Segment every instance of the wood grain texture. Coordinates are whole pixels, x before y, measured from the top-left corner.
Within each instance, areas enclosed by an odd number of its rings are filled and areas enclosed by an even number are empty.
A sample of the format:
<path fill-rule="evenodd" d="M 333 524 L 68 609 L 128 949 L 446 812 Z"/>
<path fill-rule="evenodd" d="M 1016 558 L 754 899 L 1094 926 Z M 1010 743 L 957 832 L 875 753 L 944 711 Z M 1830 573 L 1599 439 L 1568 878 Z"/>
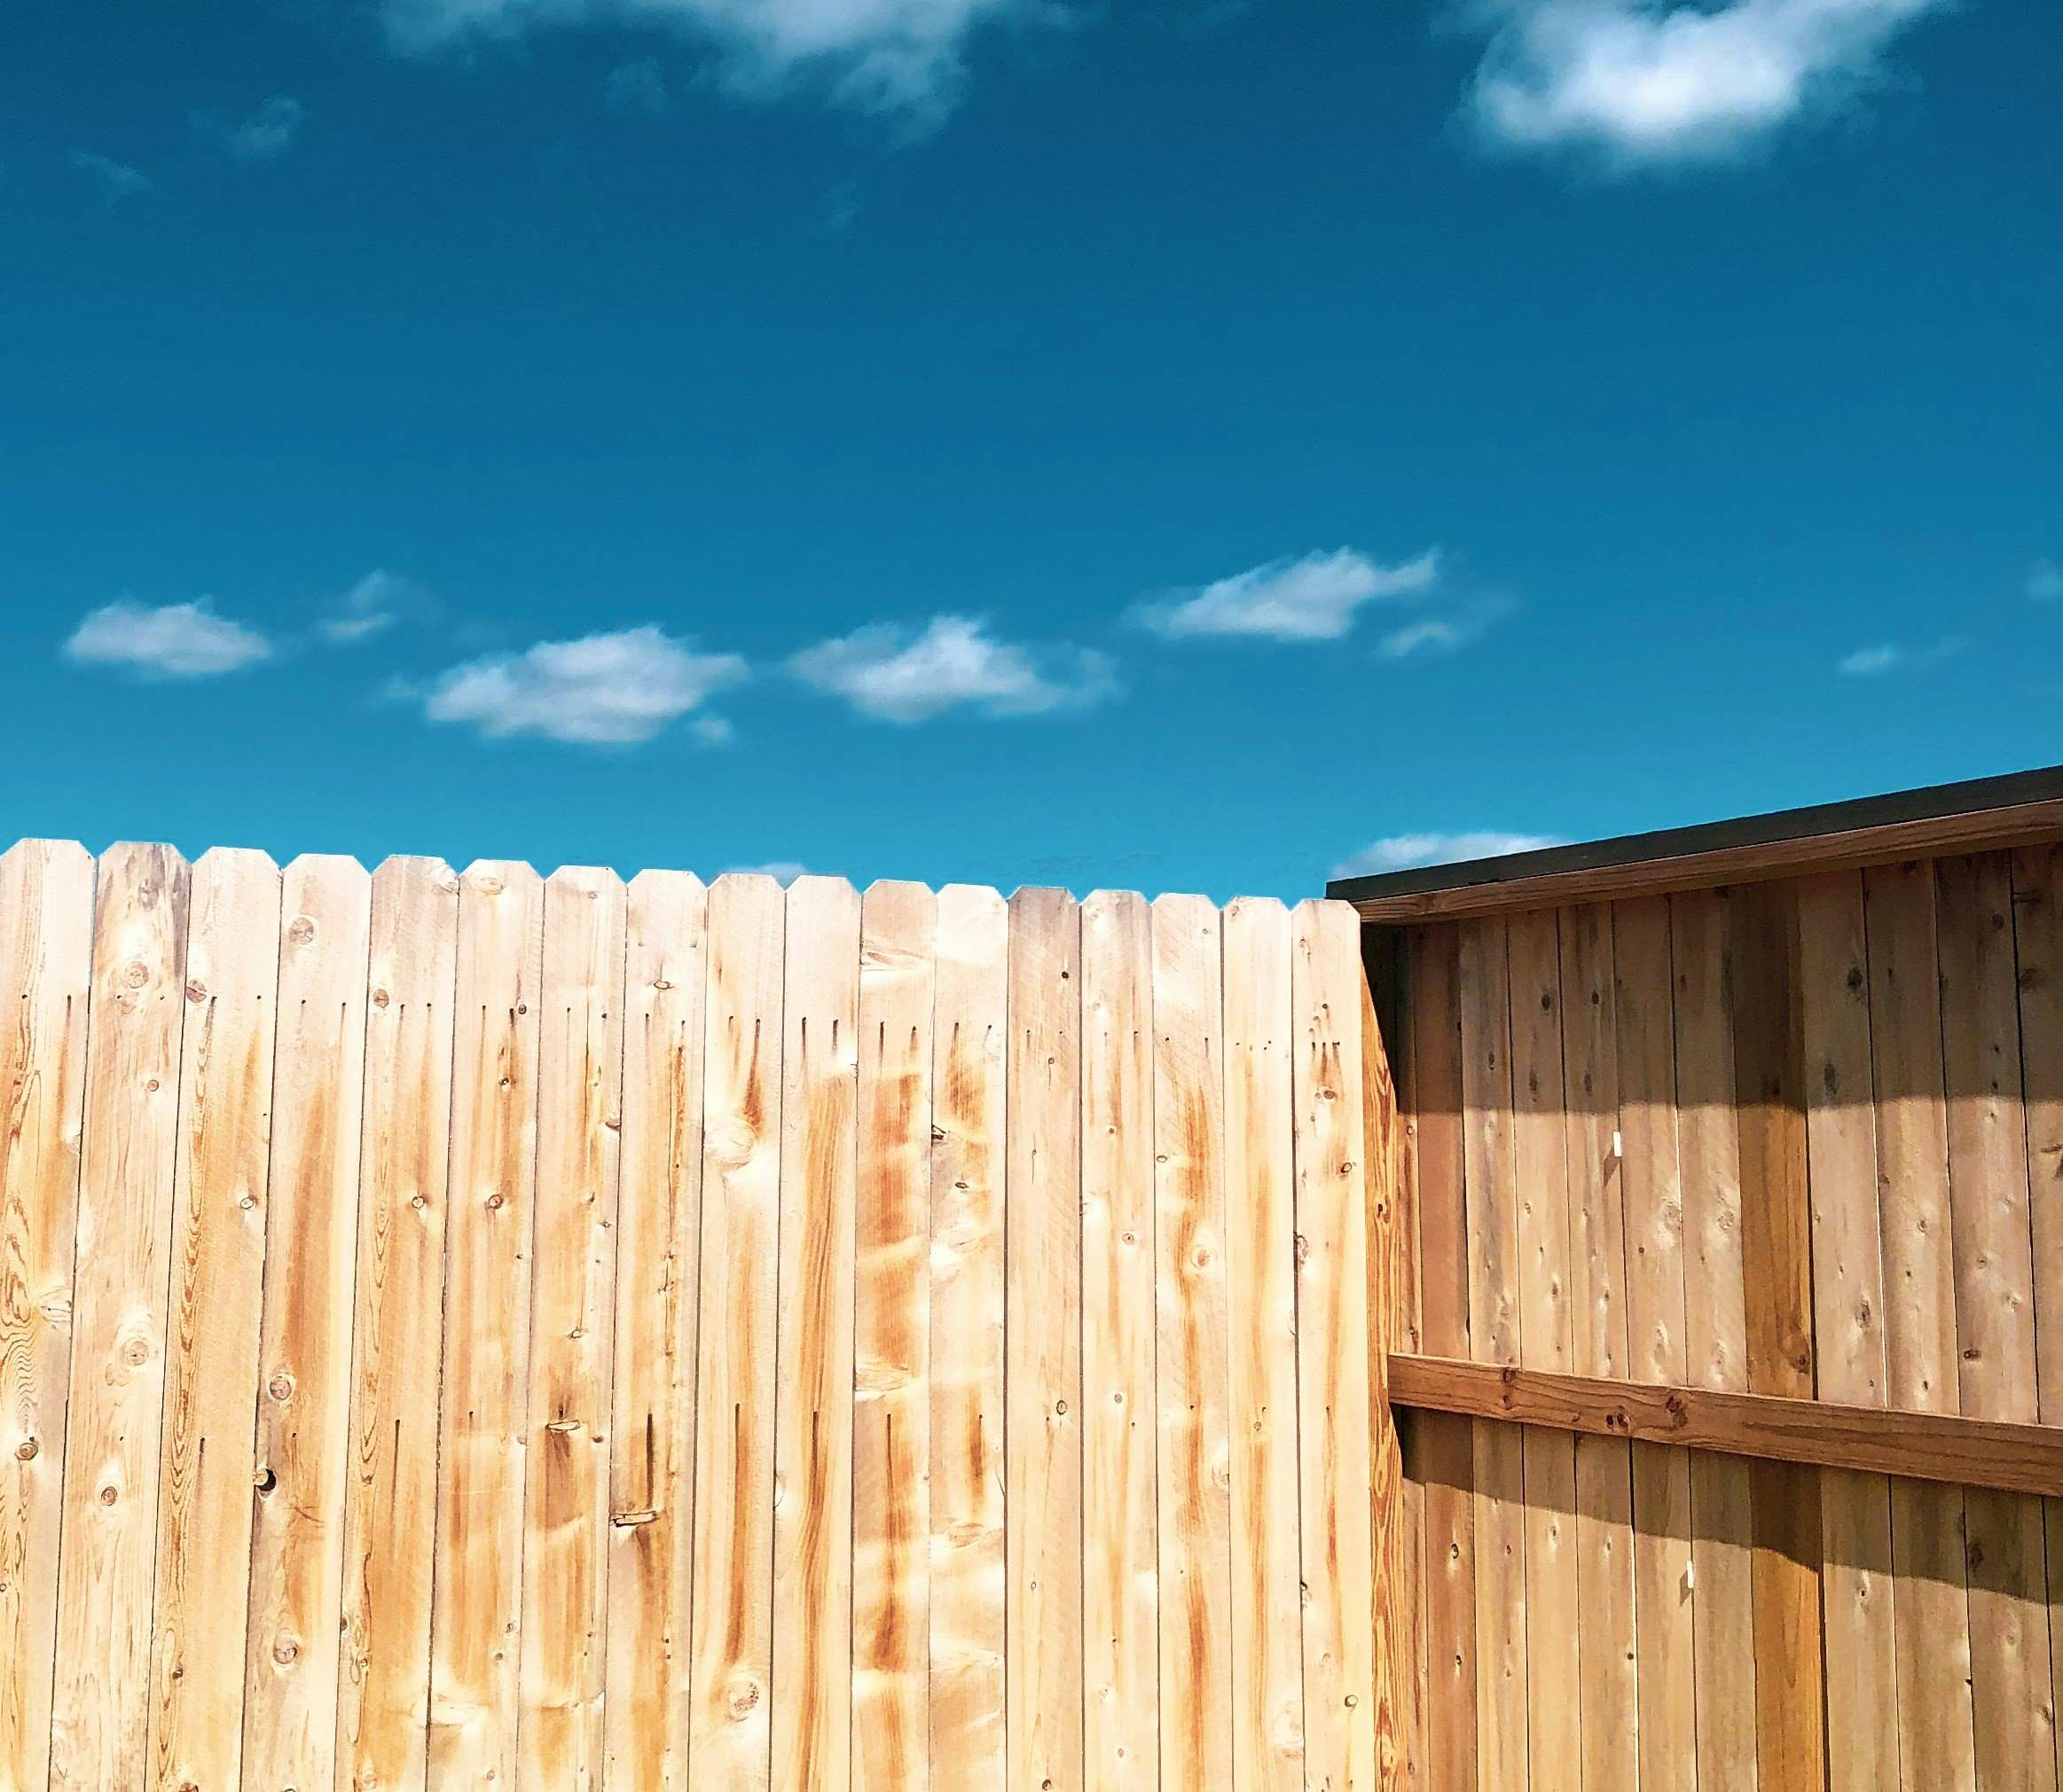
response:
<path fill-rule="evenodd" d="M 342 1613 L 343 1510 L 349 1453 L 350 1348 L 362 1126 L 371 879 L 354 860 L 308 855 L 291 862 L 283 875 L 271 1186 L 262 1326 L 256 1457 L 259 1493 L 253 1522 L 243 1741 L 245 1783 L 281 1788 L 327 1784 L 334 1779 Z"/>
<path fill-rule="evenodd" d="M 694 1590 L 691 1615 L 691 1772 L 729 1788 L 765 1787 L 771 1772 L 772 1606 L 778 1286 L 778 1219 L 782 1113 L 784 897 L 779 883 L 761 873 L 719 877 L 710 890 L 695 1491 Z"/>
<path fill-rule="evenodd" d="M 610 1500 L 609 1624 L 605 1709 L 608 1785 L 621 1792 L 684 1792 L 688 1779 L 688 1653 L 701 1227 L 708 889 L 689 873 L 645 871 L 627 887 L 624 1085 L 620 1153 Z"/>
<path fill-rule="evenodd" d="M 1136 894 L 1098 890 L 1082 904 L 1082 1272 L 1085 1752 L 1091 1783 L 1113 1788 L 1156 1787 L 1159 1782 L 1163 1683 L 1161 1655 L 1162 1519 L 1176 1525 L 1182 1514 L 1157 1509 L 1156 1104 L 1155 912 Z M 1170 1685 L 1168 1715 L 1181 1712 Z"/>
<path fill-rule="evenodd" d="M 1292 1143 L 1290 935 L 1289 912 L 1278 901 L 1241 899 L 1224 916 L 1225 1116 L 1226 1185 L 1232 1239 L 1228 1279 L 1230 1325 L 1231 1723 L 1232 1785 L 1240 1792 L 1302 1792 L 1304 1722 L 1298 1518 L 1296 1248 Z"/>
<path fill-rule="evenodd" d="M 216 850 L 204 855 L 192 870 L 181 1059 L 166 1391 L 161 1437 L 149 1745 L 149 1786 L 236 1785 L 239 1775 L 255 1464 L 252 1418 L 257 1402 L 281 897 L 279 870 L 264 854 Z"/>
<path fill-rule="evenodd" d="M 545 883 L 530 1343 L 526 1379 L 527 1423 L 519 1749 L 520 1780 L 585 1792 L 600 1785 L 603 1774 L 612 1344 L 623 1060 L 626 894 L 612 871 L 561 867 Z"/>
<path fill-rule="evenodd" d="M 1083 1730 L 1081 1335 L 1080 941 L 1078 906 L 1064 891 L 1024 888 L 1010 897 L 1008 1108 L 1006 1215 L 1007 1475 L 1006 1715 L 1010 1792 L 1075 1792 L 1086 1784 Z"/>
<path fill-rule="evenodd" d="M 142 1783 L 147 1770 L 148 1678 L 166 1349 L 190 869 L 169 848 L 122 843 L 102 855 L 97 878 L 80 1170 L 49 1764 L 50 1792 L 96 1792 Z"/>
<path fill-rule="evenodd" d="M 866 893 L 859 967 L 859 1209 L 855 1373 L 851 1719 L 854 1736 L 854 1786 L 874 1792 L 920 1791 L 929 1784 L 930 1463 L 929 1158 L 931 1125 L 937 900 L 922 884 L 880 882 Z"/>
<path fill-rule="evenodd" d="M 1157 1245 L 1155 1290 L 1158 1396 L 1160 1647 L 1159 1779 L 1163 1785 L 1224 1785 L 1231 1779 L 1229 1322 L 1227 1268 L 1221 920 L 1217 909 L 1202 897 L 1163 896 L 1153 904 L 1151 933 L 1153 1113 Z M 1357 929 L 1355 977 L 1348 991 L 1358 1067 L 1365 987 L 1359 975 Z M 1364 1332 L 1361 1350 L 1365 1388 L 1369 1337 Z M 1352 1146 L 1358 1161 L 1366 1139 L 1357 1135 Z"/>
<path fill-rule="evenodd" d="M 528 865 L 479 861 L 460 877 L 439 1444 L 439 1480 L 434 1572 L 428 1757 L 432 1786 L 511 1784 L 516 1772 L 526 1405 L 544 916 L 543 882 Z"/>
<path fill-rule="evenodd" d="M 338 1724 L 340 1784 L 417 1792 L 427 1784 L 428 1699 L 438 1463 L 437 1443 L 459 882 L 441 859 L 388 858 L 373 874 L 364 1120 L 354 1319 L 349 1475 L 346 1484 L 343 1647 Z"/>
<path fill-rule="evenodd" d="M 873 1528 L 855 1496 L 855 1410 L 874 1396 L 871 1366 L 855 1374 L 856 1189 L 870 1202 L 882 1196 L 861 1158 L 859 1102 L 873 1096 L 879 1056 L 868 1060 L 868 1090 L 860 1094 L 862 982 L 870 981 L 875 942 L 862 934 L 862 900 L 845 880 L 804 876 L 788 888 L 783 1023 L 777 1414 L 774 1468 L 773 1761 L 775 1785 L 812 1789 L 866 1780 L 852 1756 L 861 1696 L 857 1686 L 855 1549 Z M 868 1264 L 856 1272 L 863 1294 L 867 1290 Z M 880 927 L 878 903 L 869 912 L 870 928 Z"/>
<path fill-rule="evenodd" d="M 94 912 L 94 863 L 75 842 L 21 841 L 0 856 L 0 1001 L 12 1019 L 0 1032 L 0 1788 L 43 1792 L 49 1779 L 51 1691 L 57 1618 L 83 1083 Z"/>
<path fill-rule="evenodd" d="M 1000 1792 L 1005 1785 L 1005 1318 L 1004 1217 L 1009 912 L 993 890 L 956 884 L 939 892 L 933 1034 L 934 1105 L 930 1174 L 930 1766 L 939 1783 L 973 1792 Z"/>

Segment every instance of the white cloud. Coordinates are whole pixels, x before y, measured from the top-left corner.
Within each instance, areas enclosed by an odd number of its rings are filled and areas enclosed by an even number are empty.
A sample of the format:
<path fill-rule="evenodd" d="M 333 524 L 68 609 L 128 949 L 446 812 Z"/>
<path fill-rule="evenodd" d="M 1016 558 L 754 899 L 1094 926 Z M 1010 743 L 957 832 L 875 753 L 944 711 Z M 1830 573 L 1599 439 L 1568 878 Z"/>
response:
<path fill-rule="evenodd" d="M 785 888 L 809 873 L 807 867 L 799 862 L 778 860 L 757 865 L 748 865 L 727 867 L 725 874 L 761 875 L 771 876 Z"/>
<path fill-rule="evenodd" d="M 1494 22 L 1492 39 L 1476 78 L 1470 105 L 1476 121 L 1494 140 L 1518 148 L 1586 147 L 1625 163 L 1717 159 L 1731 155 L 1807 113 L 1853 92 L 1877 74 L 1882 54 L 1900 31 L 1947 0 L 1735 0 L 1715 5 L 1671 4 L 1666 0 L 1492 0 L 1478 15 Z"/>
<path fill-rule="evenodd" d="M 358 580 L 339 601 L 336 610 L 317 624 L 319 634 L 332 645 L 353 645 L 394 627 L 405 611 L 423 606 L 425 594 L 411 580 L 383 569 L 375 569 Z"/>
<path fill-rule="evenodd" d="M 1269 562 L 1207 584 L 1187 597 L 1140 606 L 1133 613 L 1135 619 L 1169 638 L 1256 637 L 1284 641 L 1336 640 L 1350 631 L 1361 606 L 1377 600 L 1421 598 L 1432 591 L 1439 578 L 1439 555 L 1434 550 L 1398 566 L 1384 567 L 1357 550 L 1344 548 Z"/>
<path fill-rule="evenodd" d="M 1961 637 L 1951 636 L 1914 649 L 1889 640 L 1859 648 L 1837 661 L 1835 669 L 1843 676 L 1854 677 L 1872 677 L 1926 665 L 1949 657 L 1960 652 L 1966 644 Z"/>
<path fill-rule="evenodd" d="M 2025 589 L 2027 597 L 2033 601 L 2046 603 L 2063 599 L 2063 567 L 2046 558 L 2036 562 L 2028 575 Z"/>
<path fill-rule="evenodd" d="M 93 152 L 74 151 L 70 159 L 74 168 L 98 180 L 108 201 L 153 191 L 155 184 L 149 176 L 132 167 Z"/>
<path fill-rule="evenodd" d="M 531 734 L 584 745 L 627 745 L 649 739 L 715 693 L 745 678 L 747 663 L 735 654 L 702 654 L 653 625 L 566 641 L 537 643 L 521 653 L 489 655 L 451 668 L 435 678 L 423 696 L 426 712 L 433 721 L 471 724 L 490 738 Z"/>
<path fill-rule="evenodd" d="M 1378 643 L 1377 652 L 1384 658 L 1437 657 L 1455 652 L 1478 639 L 1496 622 L 1510 613 L 1514 605 L 1507 597 L 1476 597 L 1455 606 L 1445 614 L 1419 617 L 1384 635 Z"/>
<path fill-rule="evenodd" d="M 236 159 L 250 161 L 271 160 L 285 153 L 304 119 L 304 111 L 300 102 L 288 95 L 278 94 L 268 97 L 251 116 L 224 131 L 224 145 Z"/>
<path fill-rule="evenodd" d="M 934 616 L 920 635 L 884 623 L 819 644 L 792 656 L 788 667 L 798 678 L 844 698 L 865 716 L 911 724 L 963 705 L 990 717 L 1024 716 L 1089 705 L 1116 693 L 1117 681 L 1109 660 L 1100 653 L 1067 646 L 1041 648 L 992 639 L 981 619 L 945 614 Z"/>
<path fill-rule="evenodd" d="M 63 646 L 65 656 L 79 663 L 120 667 L 151 680 L 201 677 L 235 671 L 271 657 L 274 647 L 262 632 L 215 614 L 207 600 L 150 607 L 124 599 L 89 612 Z"/>
<path fill-rule="evenodd" d="M 514 38 L 552 27 L 650 26 L 713 44 L 724 56 L 732 84 L 748 91 L 766 90 L 805 72 L 827 76 L 838 100 L 865 110 L 938 114 L 950 108 L 965 77 L 963 45 L 978 26 L 1012 15 L 1036 17 L 1047 9 L 1038 0 L 382 0 L 388 41 L 404 52 L 434 51 L 476 38 Z"/>
<path fill-rule="evenodd" d="M 1382 873 L 1421 866 L 1463 862 L 1535 850 L 1564 843 L 1557 836 L 1495 831 L 1468 831 L 1453 833 L 1418 833 L 1381 838 L 1350 856 L 1333 869 L 1332 877 L 1344 878 Z"/>
<path fill-rule="evenodd" d="M 735 738 L 735 729 L 727 718 L 711 716 L 694 718 L 691 730 L 695 739 L 702 745 L 712 747 L 730 745 Z"/>

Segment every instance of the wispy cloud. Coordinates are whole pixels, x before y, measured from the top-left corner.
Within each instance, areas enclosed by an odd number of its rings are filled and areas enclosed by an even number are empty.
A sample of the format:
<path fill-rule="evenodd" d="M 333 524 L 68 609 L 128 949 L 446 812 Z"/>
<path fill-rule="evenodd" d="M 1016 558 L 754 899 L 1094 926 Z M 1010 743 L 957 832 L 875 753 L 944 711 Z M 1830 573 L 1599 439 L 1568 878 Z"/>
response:
<path fill-rule="evenodd" d="M 374 569 L 356 582 L 317 624 L 318 635 L 333 646 L 350 646 L 364 642 L 393 628 L 407 615 L 420 615 L 433 607 L 429 595 L 413 580 L 385 569 Z"/>
<path fill-rule="evenodd" d="M 490 738 L 528 735 L 585 745 L 620 746 L 645 741 L 748 676 L 747 661 L 736 654 L 697 653 L 691 642 L 670 637 L 653 625 L 569 640 L 539 642 L 520 653 L 487 655 L 448 669 L 424 690 L 402 693 L 420 697 L 431 721 L 470 724 Z"/>
<path fill-rule="evenodd" d="M 1442 613 L 1418 617 L 1383 635 L 1377 649 L 1386 659 L 1433 658 L 1456 652 L 1477 640 L 1515 607 L 1510 598 L 1479 595 L 1457 601 Z"/>
<path fill-rule="evenodd" d="M 785 888 L 800 877 L 808 874 L 808 868 L 799 861 L 776 860 L 760 864 L 727 866 L 724 874 L 769 875 Z"/>
<path fill-rule="evenodd" d="M 1837 661 L 1835 669 L 1842 676 L 1853 677 L 1872 677 L 1918 669 L 1949 658 L 1962 651 L 1967 644 L 1962 637 L 1951 636 L 1922 646 L 1910 647 L 1898 642 L 1889 641 L 1869 645 L 1853 651 Z"/>
<path fill-rule="evenodd" d="M 233 672 L 271 657 L 273 644 L 260 631 L 216 614 L 206 600 L 151 607 L 124 599 L 90 611 L 63 646 L 64 655 L 76 663 L 122 669 L 146 680 L 188 679 Z"/>
<path fill-rule="evenodd" d="M 2047 559 L 2042 559 L 2031 568 L 2026 583 L 2025 594 L 2031 600 L 2042 603 L 2054 602 L 2063 599 L 2063 567 Z"/>
<path fill-rule="evenodd" d="M 76 149 L 70 157 L 73 167 L 98 182 L 109 202 L 153 191 L 155 184 L 150 176 L 133 167 L 97 153 Z"/>
<path fill-rule="evenodd" d="M 656 117 L 668 111 L 670 96 L 663 73 L 656 59 L 646 56 L 619 66 L 611 70 L 604 81 L 605 103 L 613 110 Z"/>
<path fill-rule="evenodd" d="M 288 149 L 304 121 L 304 109 L 299 100 L 282 93 L 267 97 L 250 116 L 221 129 L 223 145 L 235 159 L 252 162 L 274 160 Z"/>
<path fill-rule="evenodd" d="M 1137 606 L 1133 619 L 1169 638 L 1238 637 L 1306 642 L 1338 639 L 1352 629 L 1361 606 L 1384 600 L 1423 598 L 1432 591 L 1439 575 L 1439 552 L 1431 550 L 1404 563 L 1386 567 L 1357 549 L 1344 548 L 1267 562 L 1181 594 Z"/>
<path fill-rule="evenodd" d="M 1583 148 L 1624 164 L 1710 160 L 1736 155 L 1780 128 L 1851 95 L 1879 74 L 1885 52 L 1901 32 L 1948 0 L 1736 0 L 1716 5 L 1667 4 L 1667 0 L 1489 0 L 1471 15 L 1488 25 L 1492 35 L 1468 104 L 1474 121 L 1492 141 L 1518 149 Z"/>
<path fill-rule="evenodd" d="M 846 699 L 860 714 L 908 724 L 962 707 L 988 717 L 1020 716 L 1087 707 L 1115 694 L 1118 685 L 1107 656 L 1070 645 L 1038 646 L 994 639 L 982 619 L 941 614 L 917 634 L 889 624 L 874 625 L 810 647 L 790 658 L 788 669 L 805 682 Z"/>
<path fill-rule="evenodd" d="M 951 108 L 966 80 L 965 49 L 969 37 L 984 25 L 1013 18 L 1038 20 L 1050 10 L 1039 0 L 383 0 L 382 13 L 390 43 L 406 53 L 433 52 L 471 40 L 520 37 L 553 27 L 647 26 L 711 44 L 722 54 L 732 87 L 745 92 L 776 90 L 799 76 L 820 78 L 838 102 L 866 110 L 935 118 Z"/>
<path fill-rule="evenodd" d="M 1539 849 L 1564 843 L 1559 836 L 1496 831 L 1463 831 L 1450 833 L 1433 832 L 1401 834 L 1380 839 L 1350 855 L 1332 869 L 1331 876 L 1340 878 L 1377 874 L 1428 865 L 1463 862 Z"/>

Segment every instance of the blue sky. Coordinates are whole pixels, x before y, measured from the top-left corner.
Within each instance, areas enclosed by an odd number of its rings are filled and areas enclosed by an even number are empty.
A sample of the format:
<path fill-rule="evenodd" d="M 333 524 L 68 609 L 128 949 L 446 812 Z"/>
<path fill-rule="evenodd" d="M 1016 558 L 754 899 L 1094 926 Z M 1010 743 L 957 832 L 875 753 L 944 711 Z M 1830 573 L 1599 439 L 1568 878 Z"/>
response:
<path fill-rule="evenodd" d="M 2042 0 L 1489 0 L 1479 5 L 962 0 L 278 0 L 118 5 L 13 8 L 0 29 L 0 833 L 314 849 L 697 868 L 788 862 L 852 875 L 1306 895 L 1330 873 L 1517 838 L 1580 838 L 2017 769 L 2063 759 L 2063 129 L 2056 16 Z"/>

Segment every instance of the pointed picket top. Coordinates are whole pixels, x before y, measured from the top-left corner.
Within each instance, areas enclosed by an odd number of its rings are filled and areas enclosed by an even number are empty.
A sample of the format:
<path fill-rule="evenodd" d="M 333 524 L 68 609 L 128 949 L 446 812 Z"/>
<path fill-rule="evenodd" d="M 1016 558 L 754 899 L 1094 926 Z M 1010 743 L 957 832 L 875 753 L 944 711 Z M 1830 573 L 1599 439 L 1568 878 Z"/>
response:
<path fill-rule="evenodd" d="M 766 890 L 772 889 L 776 897 L 785 893 L 787 887 L 775 875 L 761 870 L 741 869 L 725 871 L 708 886 L 712 894 L 726 891 L 741 894 L 747 892 L 758 893 L 764 900 Z M 803 882 L 805 877 L 798 876 L 792 882 Z"/>
<path fill-rule="evenodd" d="M 814 893 L 820 900 L 835 892 L 842 892 L 857 898 L 859 894 L 850 880 L 841 875 L 804 873 L 796 876 L 783 886 L 791 897 Z M 770 873 L 726 873 L 726 878 L 742 876 L 772 877 Z"/>
<path fill-rule="evenodd" d="M 1006 899 L 999 889 L 991 885 L 958 882 L 949 882 L 938 888 L 937 895 L 943 907 L 949 900 L 957 910 L 977 911 L 991 906 L 1003 906 Z"/>
<path fill-rule="evenodd" d="M 533 890 L 541 892 L 543 880 L 528 861 L 490 858 L 473 860 L 459 875 L 462 890 L 481 896 L 498 896 L 509 890 Z"/>
<path fill-rule="evenodd" d="M 94 857 L 76 840 L 38 837 L 21 837 L 0 854 L 0 871 L 37 864 L 49 870 L 62 866 L 91 866 Z"/>
<path fill-rule="evenodd" d="M 643 893 L 657 894 L 663 892 L 680 896 L 708 890 L 708 884 L 694 871 L 648 867 L 639 871 L 627 881 L 626 888 L 634 896 Z"/>
<path fill-rule="evenodd" d="M 1286 919 L 1289 913 L 1288 905 L 1278 896 L 1234 896 L 1225 906 L 1224 912 L 1228 919 L 1275 914 L 1280 914 Z"/>
<path fill-rule="evenodd" d="M 373 872 L 375 887 L 420 888 L 427 892 L 454 897 L 461 886 L 459 875 L 441 856 L 393 854 L 382 859 Z"/>
<path fill-rule="evenodd" d="M 1008 901 L 1014 908 L 1021 904 L 1030 906 L 1079 906 L 1071 892 L 1063 887 L 1031 884 L 1020 884 L 1010 892 Z"/>
<path fill-rule="evenodd" d="M 1148 900 L 1140 891 L 1100 887 L 1092 890 L 1081 899 L 1080 906 L 1086 918 L 1092 911 L 1100 914 L 1149 906 Z"/>
<path fill-rule="evenodd" d="M 623 880 L 616 871 L 609 867 L 578 865 L 558 866 L 544 880 L 547 888 L 584 892 L 592 899 L 599 898 L 606 890 L 624 888 Z"/>
<path fill-rule="evenodd" d="M 254 871 L 262 868 L 277 876 L 281 875 L 281 868 L 270 854 L 263 849 L 215 846 L 207 849 L 193 863 L 193 869 L 197 874 L 205 868 L 215 867 L 219 871 L 229 868 Z"/>

